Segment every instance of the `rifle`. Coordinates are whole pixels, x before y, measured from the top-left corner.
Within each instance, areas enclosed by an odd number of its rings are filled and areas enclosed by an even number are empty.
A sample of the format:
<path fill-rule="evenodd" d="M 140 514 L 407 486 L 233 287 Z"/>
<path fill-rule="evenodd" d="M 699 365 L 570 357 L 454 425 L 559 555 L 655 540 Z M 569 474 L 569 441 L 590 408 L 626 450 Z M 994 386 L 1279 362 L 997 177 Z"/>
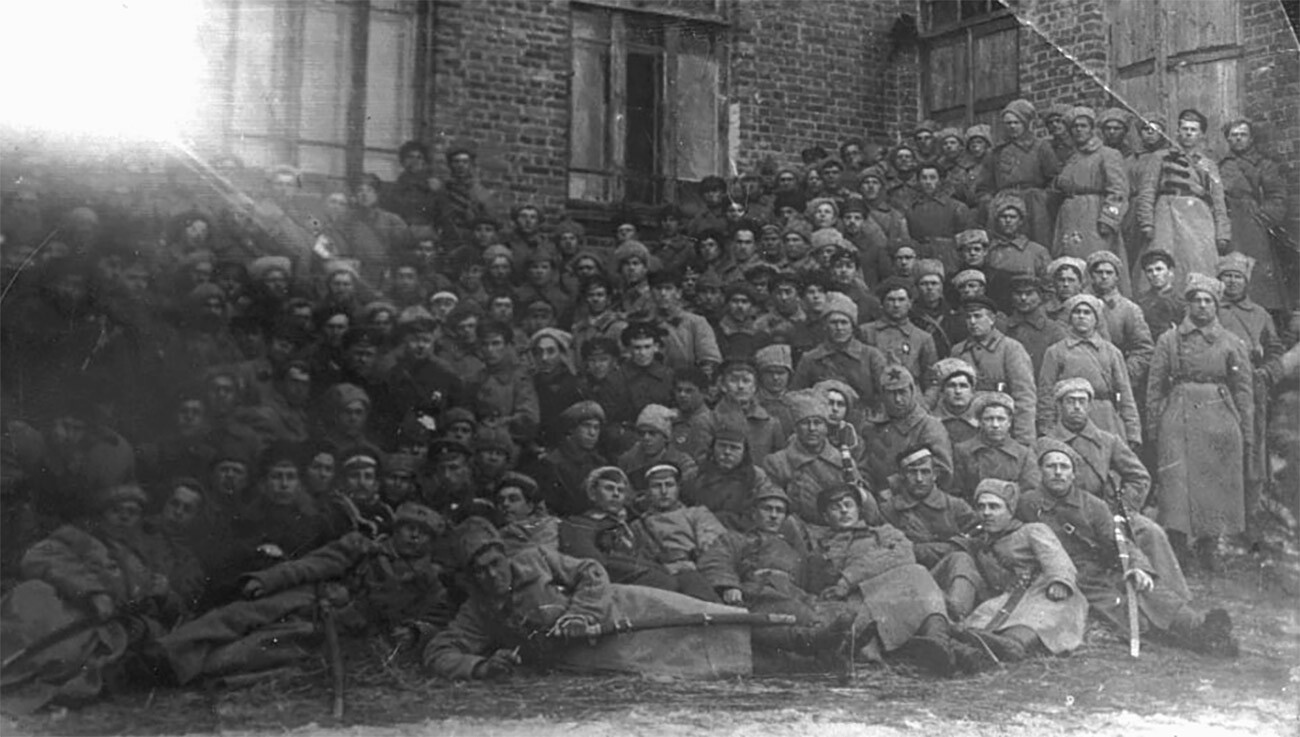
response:
<path fill-rule="evenodd" d="M 718 613 L 698 612 L 700 613 L 667 615 L 636 620 L 626 618 L 607 623 L 596 623 L 587 626 L 583 636 L 592 639 L 604 636 L 642 631 L 673 628 L 744 625 L 761 627 L 770 626 L 791 626 L 798 623 L 797 616 L 789 614 L 766 614 L 747 612 L 726 612 Z M 562 636 L 558 630 L 554 628 L 545 634 L 549 637 Z"/>
<path fill-rule="evenodd" d="M 875 497 L 878 502 L 882 504 L 887 503 L 891 495 L 887 487 L 878 494 L 873 491 L 862 476 L 852 456 L 852 451 L 858 446 L 859 436 L 853 425 L 845 421 L 838 430 L 840 443 L 838 448 L 840 454 L 842 470 L 842 478 L 845 484 L 852 486 L 857 490 L 863 502 L 869 497 Z M 849 439 L 844 439 L 847 433 Z"/>

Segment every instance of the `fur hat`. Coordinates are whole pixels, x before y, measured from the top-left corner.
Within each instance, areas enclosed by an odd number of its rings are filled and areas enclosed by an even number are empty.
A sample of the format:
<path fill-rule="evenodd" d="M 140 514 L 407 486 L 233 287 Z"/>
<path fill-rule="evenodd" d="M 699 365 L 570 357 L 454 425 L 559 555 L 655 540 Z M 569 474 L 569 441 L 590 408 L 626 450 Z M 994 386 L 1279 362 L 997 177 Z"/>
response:
<path fill-rule="evenodd" d="M 814 418 L 828 419 L 830 412 L 829 406 L 824 395 L 814 390 L 801 390 L 792 392 L 786 395 L 793 420 L 797 423 L 805 419 Z"/>
<path fill-rule="evenodd" d="M 1053 392 L 1054 401 L 1058 401 L 1072 394 L 1081 392 L 1086 394 L 1091 401 L 1095 396 L 1095 391 L 1092 385 L 1088 380 L 1078 377 L 1073 377 L 1056 382 Z"/>
<path fill-rule="evenodd" d="M 945 276 L 945 268 L 943 262 L 938 259 L 920 259 L 915 262 L 914 271 L 915 278 L 919 281 L 920 277 L 931 275 L 937 275 L 942 280 Z"/>
<path fill-rule="evenodd" d="M 965 284 L 969 282 L 974 281 L 987 285 L 987 277 L 984 272 L 977 269 L 966 269 L 955 275 L 951 280 L 954 287 L 960 288 Z"/>
<path fill-rule="evenodd" d="M 842 293 L 838 292 L 829 292 L 826 296 L 825 315 L 838 312 L 847 315 L 850 319 L 852 323 L 856 325 L 858 321 L 859 311 L 858 307 L 854 301 Z"/>
<path fill-rule="evenodd" d="M 1074 269 L 1077 273 L 1081 280 L 1087 272 L 1087 265 L 1084 260 L 1076 257 L 1068 256 L 1062 256 L 1055 259 L 1048 264 L 1047 273 L 1054 278 L 1059 270 L 1066 267 Z"/>
<path fill-rule="evenodd" d="M 955 237 L 956 245 L 958 250 L 967 245 L 978 243 L 989 244 L 990 240 L 987 232 L 982 229 L 969 229 L 958 232 Z M 991 211 L 995 214 L 1001 210 L 995 209 Z"/>
<path fill-rule="evenodd" d="M 1230 271 L 1240 273 L 1249 281 L 1254 267 L 1256 263 L 1256 259 L 1237 251 L 1233 251 L 1219 258 L 1216 267 L 1216 276 Z"/>
<path fill-rule="evenodd" d="M 950 378 L 955 375 L 964 375 L 970 378 L 973 387 L 977 379 L 976 369 L 969 363 L 959 358 L 946 358 L 934 363 L 932 370 L 937 385 L 941 387 Z"/>
<path fill-rule="evenodd" d="M 972 416 L 978 419 L 988 407 L 997 406 L 1005 408 L 1009 414 L 1014 415 L 1015 409 L 1014 399 L 1006 393 L 997 391 L 984 391 L 978 393 L 972 403 Z"/>
<path fill-rule="evenodd" d="M 1204 291 L 1208 293 L 1215 299 L 1216 303 L 1221 302 L 1224 289 L 1224 285 L 1218 279 L 1194 272 L 1187 275 L 1183 296 L 1186 298 L 1194 292 L 1199 291 Z"/>
<path fill-rule="evenodd" d="M 1091 308 L 1098 320 L 1102 319 L 1105 314 L 1105 307 L 1103 302 L 1098 298 L 1090 294 L 1084 293 L 1073 295 L 1063 303 L 1063 313 L 1067 318 L 1079 304 L 1084 304 Z"/>
<path fill-rule="evenodd" d="M 754 363 L 760 371 L 769 368 L 783 368 L 789 371 L 793 371 L 793 360 L 790 346 L 786 344 L 773 344 L 759 349 L 754 357 Z"/>
<path fill-rule="evenodd" d="M 424 505 L 413 502 L 405 502 L 395 510 L 392 526 L 395 532 L 401 525 L 412 524 L 421 527 L 431 536 L 437 536 L 446 530 L 446 520 L 439 513 Z"/>
<path fill-rule="evenodd" d="M 281 256 L 262 256 L 252 261 L 248 268 L 250 277 L 257 282 L 263 280 L 268 273 L 274 270 L 282 271 L 287 277 L 292 275 L 292 266 L 289 258 Z"/>
<path fill-rule="evenodd" d="M 671 439 L 673 435 L 673 422 L 678 415 L 676 410 L 657 404 L 648 404 L 641 411 L 637 417 L 635 426 L 638 430 L 644 427 L 648 427 Z"/>
<path fill-rule="evenodd" d="M 1123 265 L 1119 256 L 1111 251 L 1102 249 L 1094 252 L 1087 257 L 1086 264 L 1089 273 L 1098 265 L 1102 263 L 1109 263 L 1119 272 L 1123 272 Z"/>
<path fill-rule="evenodd" d="M 1020 491 L 1017 482 L 992 478 L 985 478 L 978 483 L 973 498 L 976 502 L 983 494 L 991 494 L 1004 500 L 1009 510 L 1014 514 L 1020 495 Z"/>

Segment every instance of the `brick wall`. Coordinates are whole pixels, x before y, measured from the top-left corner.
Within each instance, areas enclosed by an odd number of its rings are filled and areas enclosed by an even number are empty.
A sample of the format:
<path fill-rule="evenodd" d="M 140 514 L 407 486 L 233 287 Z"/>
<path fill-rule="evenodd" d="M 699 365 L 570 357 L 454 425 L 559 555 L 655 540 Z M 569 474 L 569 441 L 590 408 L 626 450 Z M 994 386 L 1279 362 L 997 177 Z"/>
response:
<path fill-rule="evenodd" d="M 1240 0 L 1242 7 L 1242 25 L 1244 52 L 1240 72 L 1242 107 L 1245 116 L 1257 122 L 1265 151 L 1289 164 L 1287 169 L 1290 197 L 1291 232 L 1300 238 L 1300 208 L 1296 204 L 1300 194 L 1300 49 L 1281 0 Z"/>
<path fill-rule="evenodd" d="M 731 101 L 740 105 L 740 164 L 743 170 L 770 156 L 778 163 L 798 163 L 798 151 L 816 143 L 831 151 L 848 136 L 891 138 L 901 121 L 916 120 L 918 88 L 915 52 L 898 53 L 891 61 L 889 31 L 901 13 L 917 14 L 917 0 L 886 0 L 878 3 L 855 0 L 821 0 L 815 3 L 792 3 L 785 0 L 755 0 L 738 4 L 739 15 L 732 39 Z"/>
<path fill-rule="evenodd" d="M 468 145 L 478 153 L 482 182 L 508 205 L 531 201 L 548 208 L 561 207 L 565 195 L 568 133 L 569 23 L 567 2 L 518 0 L 440 0 L 434 4 L 433 97 L 426 126 L 438 169 L 442 169 L 441 154 L 453 146 Z"/>
<path fill-rule="evenodd" d="M 739 167 L 744 171 L 770 156 L 777 164 L 797 163 L 800 149 L 817 143 L 831 150 L 849 136 L 890 137 L 900 121 L 916 119 L 917 77 L 915 50 L 900 53 L 890 61 L 888 32 L 901 12 L 917 13 L 917 0 L 820 0 L 814 3 L 793 3 L 786 0 L 748 0 L 730 5 L 724 116 L 733 102 L 739 105 Z M 563 207 L 566 189 L 570 45 L 567 1 L 439 0 L 435 3 L 434 62 L 431 109 L 425 126 L 435 150 L 435 166 L 441 170 L 440 152 L 465 143 L 478 151 L 482 181 L 508 204 L 533 201 L 554 212 Z M 639 6 L 644 10 L 655 9 L 654 3 Z"/>
<path fill-rule="evenodd" d="M 1106 78 L 1108 59 L 1107 30 L 1104 17 L 1102 0 L 1075 0 L 1071 2 L 1056 0 L 1019 0 L 1014 10 L 1022 22 L 1021 35 L 1021 88 L 1025 95 L 1040 110 L 1051 104 L 1065 101 L 1071 104 L 1100 106 L 1106 104 L 1108 95 L 1100 81 Z"/>

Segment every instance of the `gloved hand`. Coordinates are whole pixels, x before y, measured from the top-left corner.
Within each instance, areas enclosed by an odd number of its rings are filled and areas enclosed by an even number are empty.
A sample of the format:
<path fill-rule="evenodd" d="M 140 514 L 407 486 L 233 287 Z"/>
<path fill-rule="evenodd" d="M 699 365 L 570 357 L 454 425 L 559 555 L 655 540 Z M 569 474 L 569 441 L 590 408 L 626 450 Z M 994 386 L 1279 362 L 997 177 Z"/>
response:
<path fill-rule="evenodd" d="M 1131 579 L 1137 591 L 1142 592 L 1150 591 L 1154 586 L 1154 581 L 1146 572 L 1136 568 L 1126 572 L 1126 578 Z"/>
<path fill-rule="evenodd" d="M 722 591 L 722 599 L 724 604 L 735 606 L 739 606 L 743 604 L 743 595 L 740 589 L 734 588 L 730 588 Z"/>

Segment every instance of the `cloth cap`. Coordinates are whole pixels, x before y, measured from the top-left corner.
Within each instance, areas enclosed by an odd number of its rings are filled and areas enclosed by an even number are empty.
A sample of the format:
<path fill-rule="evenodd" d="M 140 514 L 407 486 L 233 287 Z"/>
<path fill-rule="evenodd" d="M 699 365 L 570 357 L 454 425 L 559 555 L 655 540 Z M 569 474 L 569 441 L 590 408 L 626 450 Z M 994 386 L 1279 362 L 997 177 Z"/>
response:
<path fill-rule="evenodd" d="M 945 270 L 943 262 L 938 259 L 919 259 L 914 266 L 914 274 L 918 282 L 921 277 L 931 275 L 936 275 L 942 279 L 945 277 Z"/>
<path fill-rule="evenodd" d="M 952 278 L 952 283 L 954 287 L 959 288 L 965 284 L 972 281 L 977 281 L 982 284 L 987 284 L 987 278 L 983 271 L 976 269 L 968 269 L 960 272 Z"/>
<path fill-rule="evenodd" d="M 1049 106 L 1042 116 L 1045 119 L 1056 117 L 1066 118 L 1070 113 L 1073 108 L 1069 105 L 1061 103 L 1057 103 Z"/>
<path fill-rule="evenodd" d="M 375 316 L 381 312 L 387 312 L 395 318 L 399 313 L 399 309 L 393 302 L 385 300 L 376 300 L 370 302 L 363 306 L 359 314 L 362 321 L 367 323 L 372 322 Z"/>
<path fill-rule="evenodd" d="M 659 473 L 671 473 L 675 479 L 681 480 L 681 469 L 679 465 L 670 461 L 661 461 L 648 466 L 641 475 L 641 481 L 640 488 L 648 488 L 651 477 Z"/>
<path fill-rule="evenodd" d="M 745 427 L 737 422 L 726 421 L 722 421 L 713 428 L 713 441 L 721 440 L 731 442 L 743 443 L 747 442 L 747 435 Z"/>
<path fill-rule="evenodd" d="M 105 510 L 122 503 L 133 502 L 137 504 L 142 508 L 148 504 L 148 495 L 138 484 L 120 484 L 106 488 L 96 495 L 99 510 Z"/>
<path fill-rule="evenodd" d="M 513 265 L 514 259 L 514 255 L 509 247 L 501 244 L 495 244 L 485 249 L 483 253 L 483 262 L 488 265 L 497 258 L 502 257 L 507 258 Z"/>
<path fill-rule="evenodd" d="M 836 379 L 825 379 L 813 385 L 812 390 L 820 393 L 823 397 L 828 398 L 831 391 L 836 392 L 842 395 L 851 407 L 859 401 L 859 395 L 853 388 L 843 381 Z"/>
<path fill-rule="evenodd" d="M 1098 250 L 1089 255 L 1086 262 L 1087 268 L 1089 272 L 1098 265 L 1102 263 L 1109 263 L 1120 273 L 1123 269 L 1122 261 L 1118 255 L 1108 250 Z"/>
<path fill-rule="evenodd" d="M 965 137 L 968 143 L 973 138 L 982 138 L 987 142 L 992 143 L 992 135 L 990 126 L 983 124 L 977 124 L 966 129 Z"/>
<path fill-rule="evenodd" d="M 448 427 L 461 422 L 469 424 L 473 429 L 477 424 L 477 420 L 473 411 L 467 408 L 457 406 L 449 409 L 444 413 L 443 418 L 444 425 Z"/>
<path fill-rule="evenodd" d="M 869 178 L 875 178 L 882 184 L 887 181 L 887 176 L 883 167 L 877 165 L 864 168 L 859 175 L 859 183 L 863 182 Z"/>
<path fill-rule="evenodd" d="M 982 229 L 969 229 L 957 233 L 955 237 L 956 245 L 959 250 L 965 246 L 978 243 L 989 244 L 990 240 L 986 231 Z M 999 210 L 992 211 L 996 214 Z"/>
<path fill-rule="evenodd" d="M 966 312 L 970 312 L 980 309 L 985 309 L 996 316 L 997 312 L 997 305 L 991 298 L 985 295 L 976 295 L 978 296 L 967 297 L 962 300 L 961 305 L 962 309 Z"/>
<path fill-rule="evenodd" d="M 899 364 L 892 364 L 885 368 L 880 377 L 878 383 L 879 387 L 882 391 L 905 388 L 914 386 L 914 378 L 907 368 Z"/>
<path fill-rule="evenodd" d="M 858 198 L 849 198 L 844 204 L 841 209 L 841 214 L 846 215 L 852 212 L 856 212 L 865 215 L 869 214 L 869 209 L 866 203 L 862 200 Z"/>
<path fill-rule="evenodd" d="M 995 217 L 1007 208 L 1015 208 L 1023 218 L 1027 211 L 1023 198 L 1015 194 L 1004 192 L 997 195 L 993 198 L 990 210 Z"/>
<path fill-rule="evenodd" d="M 1171 269 L 1176 268 L 1176 262 L 1173 256 L 1169 251 L 1162 249 L 1152 249 L 1143 253 L 1139 260 L 1141 268 L 1145 269 L 1151 264 L 1157 261 L 1162 261 Z"/>
<path fill-rule="evenodd" d="M 1057 382 L 1054 388 L 1053 395 L 1055 401 L 1059 401 L 1068 396 L 1075 393 L 1085 393 L 1091 401 L 1095 395 L 1094 389 L 1090 381 L 1079 377 L 1071 377 Z"/>
<path fill-rule="evenodd" d="M 254 443 L 248 438 L 237 436 L 228 436 L 216 445 L 215 453 L 211 459 L 210 465 L 214 466 L 222 462 L 234 462 L 243 464 L 246 469 L 250 471 L 254 470 L 255 452 Z"/>
<path fill-rule="evenodd" d="M 647 404 L 638 415 L 634 426 L 638 429 L 647 427 L 669 438 L 673 436 L 672 429 L 673 422 L 679 414 L 675 410 L 659 404 Z"/>
<path fill-rule="evenodd" d="M 606 418 L 606 414 L 600 404 L 591 400 L 583 400 L 571 405 L 562 412 L 560 417 L 570 429 L 586 421 L 594 419 L 604 422 Z"/>
<path fill-rule="evenodd" d="M 792 372 L 793 368 L 792 352 L 788 344 L 773 344 L 760 349 L 755 355 L 754 360 L 759 370 L 771 368 L 783 368 Z"/>
<path fill-rule="evenodd" d="M 444 290 L 435 293 L 429 297 L 429 302 L 444 301 L 449 300 L 452 304 L 453 307 L 460 302 L 460 298 L 453 292 Z"/>
<path fill-rule="evenodd" d="M 277 270 L 283 271 L 287 277 L 293 273 L 290 259 L 282 256 L 262 256 L 252 261 L 248 268 L 250 277 L 256 281 L 261 281 L 270 271 Z"/>
<path fill-rule="evenodd" d="M 756 507 L 761 501 L 772 499 L 778 499 L 784 502 L 788 512 L 791 505 L 791 501 L 788 495 L 782 488 L 775 484 L 766 484 L 757 489 L 753 498 L 753 503 Z"/>
<path fill-rule="evenodd" d="M 472 449 L 476 452 L 491 450 L 497 450 L 505 453 L 512 463 L 517 452 L 517 446 L 506 428 L 499 426 L 485 426 L 476 432 L 472 441 Z"/>
<path fill-rule="evenodd" d="M 1112 121 L 1117 121 L 1123 124 L 1127 127 L 1130 121 L 1130 116 L 1128 112 L 1119 108 L 1114 107 L 1103 110 L 1099 117 L 1095 118 L 1099 125 Z"/>
<path fill-rule="evenodd" d="M 1068 256 L 1063 256 L 1055 259 L 1048 264 L 1047 271 L 1054 278 L 1060 269 L 1066 267 L 1073 268 L 1081 279 L 1087 272 L 1087 265 L 1084 260 L 1076 257 Z"/>
<path fill-rule="evenodd" d="M 940 388 L 952 376 L 960 374 L 970 378 L 972 386 L 975 384 L 977 376 L 975 368 L 969 363 L 959 358 L 945 358 L 935 363 L 932 370 Z"/>
<path fill-rule="evenodd" d="M 990 494 L 1000 498 L 1005 502 L 1009 510 L 1014 514 L 1019 500 L 1020 492 L 1018 485 L 1013 481 L 991 478 L 987 478 L 980 481 L 975 490 L 974 498 L 977 502 L 982 495 Z"/>
<path fill-rule="evenodd" d="M 1067 119 L 1071 123 L 1080 117 L 1085 117 L 1093 121 L 1097 121 L 1097 114 L 1093 108 L 1085 106 L 1077 106 L 1070 108 Z"/>
<path fill-rule="evenodd" d="M 399 452 L 387 454 L 384 460 L 384 467 L 387 474 L 402 473 L 414 476 L 418 471 L 420 460 L 415 456 L 410 454 Z"/>
<path fill-rule="evenodd" d="M 414 305 L 405 308 L 397 315 L 395 331 L 398 335 L 405 335 L 416 332 L 434 332 L 437 328 L 437 322 L 430 311 L 421 305 Z"/>
<path fill-rule="evenodd" d="M 993 406 L 1001 406 L 1014 416 L 1015 404 L 1013 397 L 1003 392 L 993 391 L 978 392 L 972 403 L 972 416 L 979 419 L 986 408 Z"/>
<path fill-rule="evenodd" d="M 857 306 L 852 299 L 840 292 L 828 292 L 826 296 L 825 314 L 838 313 L 842 313 L 849 317 L 852 323 L 856 324 L 858 320 L 859 311 Z"/>
<path fill-rule="evenodd" d="M 1042 292 L 1046 287 L 1037 276 L 1031 273 L 1018 273 L 1013 275 L 1009 281 L 1009 288 L 1011 292 L 1031 290 Z"/>
<path fill-rule="evenodd" d="M 380 466 L 383 454 L 378 448 L 368 444 L 360 444 L 348 448 L 339 453 L 340 467 L 345 470 L 357 467 L 369 467 L 376 468 Z"/>
<path fill-rule="evenodd" d="M 1196 272 L 1188 274 L 1183 294 L 1184 298 L 1197 291 L 1204 291 L 1210 294 L 1214 298 L 1216 302 L 1221 302 L 1224 289 L 1222 282 L 1215 278 L 1202 274 Z"/>
<path fill-rule="evenodd" d="M 923 446 L 922 447 L 905 450 L 900 453 L 896 459 L 899 467 L 906 467 L 914 465 L 925 459 L 934 457 L 933 451 L 929 447 Z"/>
<path fill-rule="evenodd" d="M 1105 312 L 1104 303 L 1098 298 L 1090 294 L 1084 293 L 1073 295 L 1063 303 L 1063 313 L 1067 318 L 1078 305 L 1082 304 L 1086 305 L 1092 309 L 1095 315 L 1099 320 L 1104 316 Z"/>
<path fill-rule="evenodd" d="M 805 419 L 814 418 L 828 419 L 830 412 L 829 405 L 822 393 L 812 390 L 801 390 L 788 393 L 786 398 L 790 407 L 792 418 L 797 423 Z"/>
<path fill-rule="evenodd" d="M 1219 258 L 1216 269 L 1216 275 L 1222 275 L 1223 273 L 1231 271 L 1240 273 L 1249 281 L 1254 267 L 1256 263 L 1256 259 L 1237 251 L 1233 251 Z"/>
<path fill-rule="evenodd" d="M 1043 457 L 1052 452 L 1059 452 L 1069 457 L 1073 466 L 1077 469 L 1082 464 L 1082 458 L 1075 449 L 1066 443 L 1056 438 L 1045 436 L 1037 439 L 1034 447 L 1036 463 L 1041 464 Z"/>
<path fill-rule="evenodd" d="M 356 385 L 348 383 L 342 383 L 331 386 L 324 396 L 328 404 L 337 410 L 345 407 L 357 401 L 363 402 L 368 409 L 371 405 L 371 399 L 364 389 Z"/>
<path fill-rule="evenodd" d="M 431 536 L 435 536 L 446 527 L 446 521 L 439 513 L 424 505 L 413 502 L 405 502 L 394 511 L 393 526 L 394 531 L 403 524 L 411 524 L 421 527 Z"/>
<path fill-rule="evenodd" d="M 461 441 L 448 438 L 440 438 L 430 443 L 428 455 L 429 461 L 434 464 L 457 457 L 468 459 L 472 454 L 470 448 Z"/>

